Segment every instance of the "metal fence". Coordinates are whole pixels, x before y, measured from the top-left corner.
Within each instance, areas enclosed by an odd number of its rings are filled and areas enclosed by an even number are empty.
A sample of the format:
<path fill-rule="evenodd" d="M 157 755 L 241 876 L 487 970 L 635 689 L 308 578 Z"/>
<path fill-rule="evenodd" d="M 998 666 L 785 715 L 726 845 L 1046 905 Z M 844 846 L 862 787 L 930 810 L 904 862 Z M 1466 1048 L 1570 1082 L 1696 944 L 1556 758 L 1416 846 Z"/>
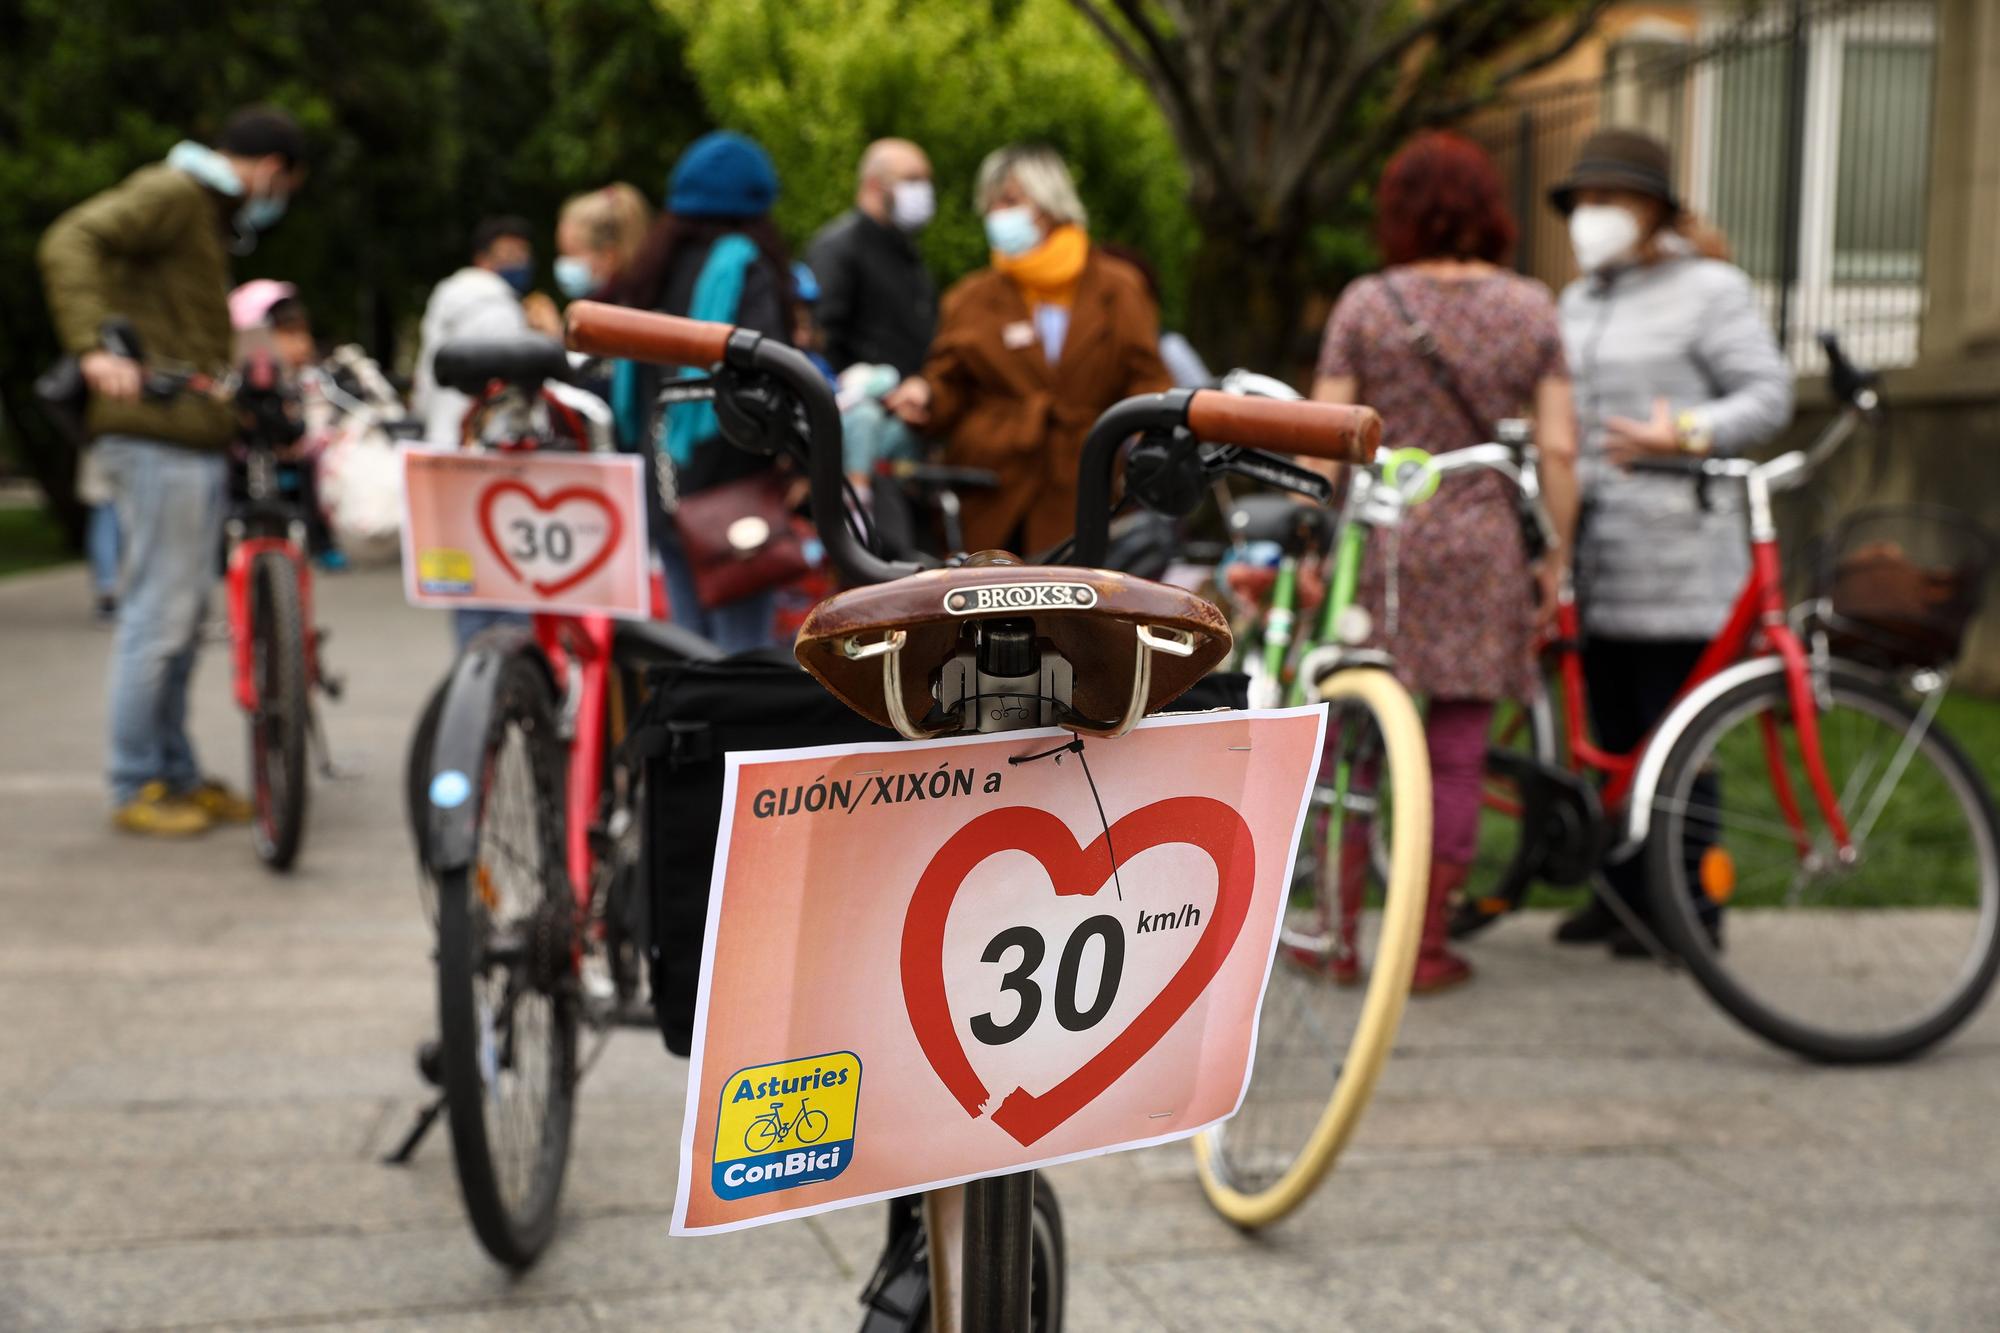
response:
<path fill-rule="evenodd" d="M 1907 365 L 1916 358 L 1924 301 L 1924 253 L 1930 170 L 1936 17 L 1931 0 L 1776 0 L 1747 10 L 1734 6 L 1692 26 L 1655 19 L 1630 23 L 1609 40 L 1601 78 L 1536 91 L 1485 109 L 1465 129 L 1489 149 L 1509 183 L 1522 227 L 1519 267 L 1558 286 L 1575 274 L 1563 225 L 1546 203 L 1546 188 L 1568 168 L 1585 137 L 1600 126 L 1642 127 L 1673 145 L 1682 195 L 1704 222 L 1719 231 L 1735 261 L 1753 277 L 1774 329 L 1802 373 L 1824 368 L 1813 335 L 1823 327 L 1838 331 L 1856 359 L 1880 366 Z"/>

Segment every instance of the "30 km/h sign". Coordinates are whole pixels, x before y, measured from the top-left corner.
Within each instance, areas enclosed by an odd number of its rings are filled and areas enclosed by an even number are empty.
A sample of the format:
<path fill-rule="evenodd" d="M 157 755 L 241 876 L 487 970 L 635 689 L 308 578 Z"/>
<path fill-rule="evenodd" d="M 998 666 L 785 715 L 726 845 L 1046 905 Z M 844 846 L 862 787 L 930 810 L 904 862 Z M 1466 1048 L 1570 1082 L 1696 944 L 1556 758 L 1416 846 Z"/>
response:
<path fill-rule="evenodd" d="M 484 607 L 642 618 L 650 613 L 642 460 L 628 455 L 583 455 L 551 452 L 481 453 L 411 447 L 403 450 L 406 510 L 403 531 L 403 561 L 407 598 L 415 605 Z"/>
<path fill-rule="evenodd" d="M 1188 1135 L 1234 1112 L 1248 1079 L 1258 1014 L 1325 723 L 1322 707 L 1153 718 L 1124 738 L 1067 749 L 1068 732 L 1040 731 L 910 745 L 847 746 L 731 754 L 707 929 L 674 1224 L 676 1234 L 722 1231 Z"/>

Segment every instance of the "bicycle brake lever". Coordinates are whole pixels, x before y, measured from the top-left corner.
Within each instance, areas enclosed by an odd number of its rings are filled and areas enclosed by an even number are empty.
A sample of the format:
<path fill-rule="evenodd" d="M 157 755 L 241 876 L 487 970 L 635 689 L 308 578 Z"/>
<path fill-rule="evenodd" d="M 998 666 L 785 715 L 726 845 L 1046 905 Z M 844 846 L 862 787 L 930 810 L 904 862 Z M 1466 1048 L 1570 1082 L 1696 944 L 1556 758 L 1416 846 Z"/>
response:
<path fill-rule="evenodd" d="M 668 381 L 661 386 L 656 396 L 656 405 L 660 407 L 689 403 L 714 401 L 715 395 L 715 383 L 713 377 L 704 375 Z"/>
<path fill-rule="evenodd" d="M 1235 445 L 1221 445 L 1203 450 L 1202 464 L 1204 472 L 1211 476 L 1230 473 L 1308 498 L 1321 505 L 1330 505 L 1334 498 L 1334 485 L 1327 477 L 1297 465 L 1275 454 Z"/>

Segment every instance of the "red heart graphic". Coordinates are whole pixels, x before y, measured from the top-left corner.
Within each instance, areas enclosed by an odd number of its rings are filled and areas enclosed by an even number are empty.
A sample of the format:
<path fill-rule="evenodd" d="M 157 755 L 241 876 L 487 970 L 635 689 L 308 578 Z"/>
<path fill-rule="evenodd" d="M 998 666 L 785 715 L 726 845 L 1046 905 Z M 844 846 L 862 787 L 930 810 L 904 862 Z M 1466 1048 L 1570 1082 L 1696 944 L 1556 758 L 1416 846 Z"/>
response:
<path fill-rule="evenodd" d="M 478 516 L 482 534 L 488 546 L 517 583 L 525 583 L 545 598 L 554 596 L 583 582 L 606 564 L 617 549 L 622 529 L 620 516 L 610 500 L 600 492 L 585 486 L 573 486 L 560 489 L 545 498 L 520 481 L 505 480 L 490 484 L 480 495 Z M 550 512 L 571 501 L 582 501 L 595 505 L 605 514 L 607 534 L 600 550 L 570 574 L 558 580 L 526 580 L 494 532 L 492 514 L 497 500 L 507 493 L 519 494 L 538 510 Z"/>
<path fill-rule="evenodd" d="M 969 1062 L 949 1014 L 943 974 L 945 920 L 966 876 L 986 858 L 1008 849 L 1028 852 L 1044 865 L 1057 896 L 1094 896 L 1113 877 L 1113 841 L 1126 861 L 1150 847 L 1185 842 L 1205 852 L 1217 867 L 1217 906 L 1188 958 L 1154 999 L 1103 1050 L 1039 1097 L 1018 1087 L 1003 1100 L 991 1119 L 1024 1146 L 1035 1143 L 1101 1094 L 1161 1040 L 1206 988 L 1224 963 L 1246 919 L 1253 894 L 1255 862 L 1252 834 L 1239 812 L 1208 797 L 1174 797 L 1132 811 L 1086 848 L 1079 846 L 1063 821 L 1046 811 L 1021 806 L 994 811 L 974 819 L 944 844 L 923 872 L 906 915 L 901 948 L 901 974 L 908 1016 L 929 1063 L 958 1102 L 977 1119 L 990 1095 Z"/>

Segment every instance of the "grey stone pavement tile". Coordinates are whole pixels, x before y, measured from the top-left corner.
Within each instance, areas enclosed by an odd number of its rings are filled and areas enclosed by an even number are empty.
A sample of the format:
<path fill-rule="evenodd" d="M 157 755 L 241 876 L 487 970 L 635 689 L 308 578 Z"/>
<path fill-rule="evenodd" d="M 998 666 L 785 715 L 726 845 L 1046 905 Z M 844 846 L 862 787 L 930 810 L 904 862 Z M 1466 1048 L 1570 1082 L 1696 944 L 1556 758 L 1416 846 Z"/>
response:
<path fill-rule="evenodd" d="M 664 1214 L 574 1220 L 562 1230 L 560 1264 L 544 1264 L 515 1279 L 488 1264 L 466 1227 L 455 1219 L 437 1228 L 399 1232 L 221 1239 L 70 1253 L 0 1257 L 0 1309 L 11 1311 L 20 1329 L 157 1328 L 263 1320 L 395 1315 L 493 1304 L 505 1300 L 542 1302 L 699 1290 L 734 1292 L 773 1283 L 822 1279 L 830 1292 L 848 1284 L 808 1228 L 773 1227 L 701 1239 L 698 1260 L 692 1242 L 670 1242 Z"/>
<path fill-rule="evenodd" d="M 1370 1330 L 1400 1328 L 1435 1330 L 1720 1330 L 1727 1327 L 1701 1309 L 1573 1235 L 1556 1232 L 1528 1232 L 1501 1238 L 1462 1236 L 1450 1245 L 1381 1244 L 1325 1247 L 1308 1254 L 1239 1256 L 1226 1264 L 1204 1265 L 1158 1261 L 1125 1265 L 1120 1274 L 1167 1330 Z"/>
<path fill-rule="evenodd" d="M 350 696 L 326 716 L 337 757 L 360 776 L 315 786 L 311 830 L 298 874 L 269 876 L 235 830 L 169 848 L 111 837 L 99 787 L 102 669 L 109 638 L 88 626 L 81 574 L 67 571 L 0 582 L 0 905 L 10 925 L 0 936 L 0 1331 L 300 1328 L 353 1331 L 850 1329 L 882 1236 L 881 1209 L 866 1207 L 721 1238 L 668 1238 L 686 1071 L 648 1032 L 618 1034 L 583 1086 L 560 1232 L 537 1269 L 513 1279 L 487 1261 L 465 1225 L 443 1126 L 407 1169 L 378 1164 L 426 1098 L 411 1055 L 434 1021 L 429 946 L 403 832 L 399 780 L 406 728 L 449 653 L 443 618 L 407 611 L 387 574 L 324 580 L 321 597 Z M 1986 1329 L 2000 1321 L 2000 1005 L 1929 1057 L 1895 1069 L 1818 1070 L 1742 1034 L 1685 978 L 1547 944 L 1547 915 L 1505 921 L 1473 946 L 1478 984 L 1412 1005 L 1368 1120 L 1335 1171 L 1298 1213 L 1255 1237 L 1226 1226 L 1204 1204 L 1186 1144 L 1056 1167 L 1072 1258 L 1068 1325 L 1074 1330 L 1427 1329 Z M 240 779 L 242 744 L 220 653 L 210 650 L 197 678 L 196 735 L 212 768 Z"/>

